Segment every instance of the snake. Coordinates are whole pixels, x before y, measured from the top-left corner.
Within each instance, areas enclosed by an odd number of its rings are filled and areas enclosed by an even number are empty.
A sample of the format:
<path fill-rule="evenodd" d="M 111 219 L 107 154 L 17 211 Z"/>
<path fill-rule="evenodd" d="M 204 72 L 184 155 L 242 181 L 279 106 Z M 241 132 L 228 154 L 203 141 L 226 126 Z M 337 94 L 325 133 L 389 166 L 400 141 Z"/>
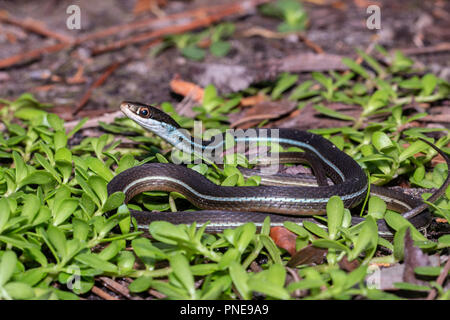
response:
<path fill-rule="evenodd" d="M 201 210 L 168 212 L 130 210 L 131 214 L 136 220 L 139 229 L 146 230 L 152 221 L 166 221 L 175 224 L 206 224 L 206 231 L 215 233 L 250 222 L 261 228 L 268 215 L 271 226 L 282 226 L 287 220 L 302 226 L 305 221 L 318 221 L 317 217 L 325 214 L 328 201 L 334 196 L 340 197 L 346 209 L 352 209 L 364 203 L 367 195 L 376 196 L 385 201 L 388 209 L 400 212 L 416 229 L 423 230 L 430 225 L 432 217 L 427 204 L 422 199 L 391 188 L 381 187 L 369 183 L 367 175 L 357 162 L 331 142 L 320 135 L 291 128 L 268 129 L 254 128 L 252 134 L 236 135 L 232 137 L 234 144 L 271 143 L 299 148 L 305 152 L 289 152 L 269 153 L 259 159 L 263 162 L 270 160 L 278 163 L 309 163 L 314 174 L 292 175 L 280 173 L 261 175 L 260 186 L 224 186 L 216 184 L 200 173 L 184 165 L 172 163 L 147 163 L 126 169 L 115 176 L 107 185 L 108 195 L 118 192 L 124 192 L 126 204 L 137 195 L 149 191 L 176 192 L 183 195 L 188 201 Z M 183 128 L 169 115 L 156 107 L 137 102 L 125 101 L 120 104 L 121 111 L 130 119 L 146 130 L 155 134 L 177 149 L 199 157 L 211 162 L 223 155 L 227 137 L 225 133 L 221 133 L 208 140 L 200 140 L 190 135 L 189 131 Z M 382 236 L 391 237 L 393 232 L 384 219 L 377 219 L 378 233 Z M 442 186 L 429 197 L 427 202 L 433 202 L 441 196 L 450 182 L 448 175 Z M 444 152 L 427 140 L 421 139 L 437 151 L 445 160 L 450 169 L 450 160 Z M 254 175 L 258 170 L 239 167 L 245 178 Z M 360 224 L 366 218 L 359 216 L 351 216 L 351 225 Z"/>

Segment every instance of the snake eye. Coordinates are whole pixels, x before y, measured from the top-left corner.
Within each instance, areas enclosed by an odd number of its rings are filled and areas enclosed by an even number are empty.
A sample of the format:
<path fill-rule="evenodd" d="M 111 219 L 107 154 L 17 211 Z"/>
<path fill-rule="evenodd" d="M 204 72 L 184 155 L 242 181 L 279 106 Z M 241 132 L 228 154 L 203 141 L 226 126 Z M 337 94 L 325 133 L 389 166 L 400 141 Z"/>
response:
<path fill-rule="evenodd" d="M 146 107 L 141 107 L 138 112 L 139 116 L 146 118 L 149 117 L 150 113 L 148 108 Z"/>

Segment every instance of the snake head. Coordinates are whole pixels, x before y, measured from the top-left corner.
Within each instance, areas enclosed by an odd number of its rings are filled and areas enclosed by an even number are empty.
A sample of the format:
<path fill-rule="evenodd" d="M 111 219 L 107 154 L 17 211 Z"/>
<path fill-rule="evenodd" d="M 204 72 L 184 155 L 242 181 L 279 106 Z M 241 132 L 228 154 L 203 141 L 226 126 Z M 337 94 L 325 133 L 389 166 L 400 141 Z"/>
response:
<path fill-rule="evenodd" d="M 152 118 L 153 113 L 152 110 L 154 107 L 143 104 L 138 102 L 125 101 L 121 103 L 120 107 L 123 113 L 124 112 L 127 116 L 131 113 L 130 112 L 134 114 L 134 115 L 144 119 L 148 118 Z"/>
<path fill-rule="evenodd" d="M 172 118 L 170 116 L 159 109 L 153 106 L 147 105 L 139 102 L 123 101 L 120 106 L 123 113 L 129 118 L 133 120 L 145 128 L 148 128 L 148 125 L 152 124 L 163 123 L 168 124 L 175 128 L 180 128 L 179 124 Z"/>

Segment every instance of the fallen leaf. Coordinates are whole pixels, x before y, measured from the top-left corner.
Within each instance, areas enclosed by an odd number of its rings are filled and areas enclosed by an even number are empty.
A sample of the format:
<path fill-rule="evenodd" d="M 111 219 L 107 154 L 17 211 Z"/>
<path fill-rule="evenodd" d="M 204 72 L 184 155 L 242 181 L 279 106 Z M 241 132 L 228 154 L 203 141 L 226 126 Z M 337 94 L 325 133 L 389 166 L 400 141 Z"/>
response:
<path fill-rule="evenodd" d="M 297 235 L 283 227 L 272 227 L 270 231 L 270 236 L 274 241 L 277 246 L 284 249 L 290 253 L 291 255 L 295 254 L 296 250 L 296 241 Z"/>
<path fill-rule="evenodd" d="M 175 76 L 175 78 L 171 80 L 170 85 L 171 90 L 176 93 L 185 97 L 190 96 L 193 100 L 197 102 L 201 102 L 203 99 L 204 93 L 204 89 L 197 85 L 191 82 L 180 80 L 179 76 Z"/>
<path fill-rule="evenodd" d="M 133 14 L 137 15 L 138 14 L 143 13 L 147 11 L 153 11 L 160 6 L 164 6 L 167 4 L 167 0 L 138 0 L 134 6 L 133 10 Z"/>
<path fill-rule="evenodd" d="M 326 254 L 328 250 L 326 249 L 315 247 L 310 244 L 300 250 L 292 255 L 291 259 L 288 261 L 287 266 L 290 267 L 294 267 L 298 265 L 311 264 L 319 264 L 323 263 Z"/>
<path fill-rule="evenodd" d="M 189 67 L 187 71 L 188 75 L 192 75 L 192 80 L 201 86 L 205 87 L 210 84 L 214 85 L 220 94 L 224 94 L 241 91 L 249 87 L 255 80 L 254 72 L 249 67 L 240 65 L 230 65 L 206 63 L 198 63 L 190 62 Z M 272 74 L 274 80 L 276 78 L 276 74 Z"/>
<path fill-rule="evenodd" d="M 414 270 L 416 267 L 423 266 L 430 266 L 431 264 L 430 260 L 427 254 L 423 253 L 420 247 L 414 246 L 414 242 L 410 234 L 410 230 L 409 227 L 405 234 L 404 255 L 404 260 L 405 268 L 403 274 L 403 281 L 406 282 L 421 285 L 427 284 L 427 282 L 417 279 Z"/>
<path fill-rule="evenodd" d="M 348 272 L 350 272 L 356 269 L 360 266 L 360 264 L 357 259 L 351 260 L 353 261 L 348 261 L 347 256 L 344 256 L 338 263 L 339 267 L 344 270 Z"/>
<path fill-rule="evenodd" d="M 348 67 L 341 62 L 343 56 L 328 54 L 300 53 L 302 54 L 293 55 L 278 59 L 270 59 L 252 64 L 247 65 L 234 65 L 211 63 L 188 62 L 188 67 L 183 73 L 185 78 L 193 81 L 203 87 L 212 84 L 215 86 L 220 94 L 226 94 L 246 89 L 252 84 L 268 81 L 274 81 L 283 72 L 289 72 L 294 73 L 318 71 L 340 70 L 341 71 L 348 70 Z"/>
<path fill-rule="evenodd" d="M 244 107 L 256 105 L 255 104 L 261 103 L 267 100 L 267 98 L 265 95 L 261 94 L 258 94 L 253 96 L 242 98 L 240 102 L 240 105 Z"/>

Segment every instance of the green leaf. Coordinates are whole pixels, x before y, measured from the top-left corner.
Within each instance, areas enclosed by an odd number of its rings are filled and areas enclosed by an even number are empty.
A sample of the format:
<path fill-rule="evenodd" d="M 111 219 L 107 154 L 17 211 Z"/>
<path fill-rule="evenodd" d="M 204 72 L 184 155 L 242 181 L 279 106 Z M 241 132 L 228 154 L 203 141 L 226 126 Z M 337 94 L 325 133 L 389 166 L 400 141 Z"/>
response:
<path fill-rule="evenodd" d="M 427 149 L 428 147 L 428 145 L 424 142 L 419 140 L 414 142 L 408 147 L 401 152 L 399 156 L 399 162 L 401 162 L 411 157 L 415 154 L 423 151 Z"/>
<path fill-rule="evenodd" d="M 306 229 L 299 225 L 290 221 L 285 221 L 283 225 L 289 230 L 295 233 L 301 238 L 306 238 L 310 235 L 309 234 L 306 230 Z"/>
<path fill-rule="evenodd" d="M 149 239 L 143 238 L 138 238 L 131 241 L 134 253 L 141 259 L 143 263 L 149 267 L 153 267 L 156 261 L 160 259 L 168 259 L 167 255 L 160 249 L 152 245 Z"/>
<path fill-rule="evenodd" d="M 189 267 L 189 263 L 186 257 L 180 253 L 178 253 L 173 256 L 169 258 L 170 264 L 175 275 L 178 280 L 183 284 L 184 288 L 188 291 L 191 298 L 195 299 L 196 295 L 193 275 L 192 274 Z"/>
<path fill-rule="evenodd" d="M 406 89 L 421 89 L 423 85 L 422 83 L 417 76 L 412 77 L 412 78 L 404 80 L 398 83 L 399 86 Z"/>
<path fill-rule="evenodd" d="M 97 255 L 89 253 L 79 253 L 74 259 L 90 267 L 101 270 L 107 272 L 115 273 L 117 271 L 117 267 L 113 264 L 98 257 Z"/>
<path fill-rule="evenodd" d="M 324 229 L 320 227 L 316 224 L 312 222 L 308 221 L 304 221 L 303 223 L 303 227 L 309 231 L 322 238 L 328 239 L 328 234 Z"/>
<path fill-rule="evenodd" d="M 384 132 L 381 131 L 377 131 L 372 134 L 372 142 L 373 144 L 377 150 L 382 151 L 393 146 L 393 144 L 391 140 Z"/>
<path fill-rule="evenodd" d="M 281 258 L 280 251 L 274 242 L 271 238 L 265 235 L 261 234 L 259 237 L 263 245 L 267 250 L 274 263 L 277 263 L 282 264 Z"/>
<path fill-rule="evenodd" d="M 53 181 L 54 181 L 54 179 L 52 175 L 45 171 L 37 170 L 32 173 L 26 176 L 26 178 L 21 181 L 18 186 L 19 189 L 26 185 L 34 184 L 41 185 L 49 183 Z"/>
<path fill-rule="evenodd" d="M 67 279 L 64 280 L 66 281 L 61 281 L 62 279 L 59 281 L 65 284 L 71 283 L 73 285 L 72 290 L 74 293 L 79 295 L 82 294 L 86 293 L 90 291 L 94 285 L 94 280 L 93 276 L 87 277 L 82 277 L 78 279 L 73 277 L 72 275 L 68 275 Z M 61 299 L 77 299 L 77 296 L 75 296 L 69 292 L 63 291 L 59 291 L 57 295 Z"/>
<path fill-rule="evenodd" d="M 42 253 L 41 248 L 32 246 L 29 247 L 24 250 L 33 258 L 33 259 L 44 267 L 48 264 L 46 256 Z"/>
<path fill-rule="evenodd" d="M 328 116 L 334 118 L 347 121 L 355 121 L 357 120 L 353 117 L 334 110 L 326 107 L 323 105 L 314 105 L 314 109 L 315 109 L 320 113 Z"/>
<path fill-rule="evenodd" d="M 99 200 L 95 193 L 89 185 L 89 183 L 84 180 L 80 175 L 76 174 L 75 179 L 78 183 L 84 192 L 83 192 L 81 204 L 82 204 L 83 209 L 87 210 L 90 209 L 84 206 L 90 206 L 90 204 L 86 202 L 86 197 L 87 197 L 99 207 L 101 207 L 101 203 L 100 205 Z M 104 194 L 103 188 L 101 188 L 100 192 L 103 196 Z M 92 212 L 91 213 L 93 212 L 94 208 L 92 208 Z"/>
<path fill-rule="evenodd" d="M 344 206 L 343 202 L 339 196 L 334 196 L 329 199 L 326 208 L 327 216 L 328 230 L 329 238 L 334 241 L 337 237 L 338 231 L 342 224 L 343 219 L 344 215 Z"/>
<path fill-rule="evenodd" d="M 229 286 L 230 288 L 231 281 L 231 277 L 227 276 L 221 276 L 204 289 L 201 298 L 203 300 L 215 300 L 219 298 L 223 291 L 224 292 Z"/>
<path fill-rule="evenodd" d="M 414 241 L 427 241 L 426 237 L 425 237 L 406 219 L 399 214 L 395 212 L 391 211 L 387 211 L 384 218 L 387 224 L 392 228 L 397 231 L 399 231 L 402 227 L 406 226 L 410 228 L 411 234 L 412 237 Z"/>
<path fill-rule="evenodd" d="M 168 222 L 164 221 L 158 221 L 152 222 L 149 226 L 149 232 L 153 237 L 159 241 L 164 242 L 170 244 L 175 244 L 179 241 L 189 241 L 189 238 L 182 226 L 176 226 Z"/>
<path fill-rule="evenodd" d="M 84 221 L 80 219 L 74 218 L 72 220 L 73 234 L 73 238 L 83 242 L 84 241 L 86 241 L 89 234 L 90 228 L 88 224 Z"/>
<path fill-rule="evenodd" d="M 136 259 L 135 254 L 134 256 L 133 252 L 127 251 L 121 251 L 118 256 L 117 259 L 117 264 L 120 273 L 124 273 L 132 270 L 134 266 Z"/>
<path fill-rule="evenodd" d="M 238 174 L 234 174 L 232 175 L 227 177 L 221 184 L 223 186 L 236 186 L 237 183 L 239 179 L 239 175 Z"/>
<path fill-rule="evenodd" d="M 47 121 L 50 125 L 55 131 L 63 131 L 64 129 L 64 122 L 57 114 L 53 113 L 48 113 L 47 116 Z"/>
<path fill-rule="evenodd" d="M 235 248 L 229 248 L 223 255 L 220 260 L 218 267 L 221 270 L 227 268 L 231 265 L 231 263 L 236 261 L 240 261 L 241 253 Z"/>
<path fill-rule="evenodd" d="M 290 296 L 286 289 L 285 289 L 281 286 L 274 285 L 273 283 L 269 282 L 264 282 L 257 280 L 251 279 L 247 282 L 251 290 L 263 293 L 274 298 L 284 300 L 289 300 Z"/>
<path fill-rule="evenodd" d="M 425 175 L 425 167 L 422 165 L 420 165 L 414 172 L 414 173 L 413 177 L 415 181 L 422 181 L 424 179 Z"/>
<path fill-rule="evenodd" d="M 60 225 L 68 219 L 70 215 L 72 215 L 75 210 L 78 206 L 79 202 L 79 200 L 75 198 L 68 198 L 60 202 L 58 206 L 54 209 L 52 213 L 54 218 L 53 225 L 56 226 Z"/>
<path fill-rule="evenodd" d="M 360 49 L 356 49 L 357 53 L 375 70 L 380 77 L 384 77 L 385 73 L 386 73 L 383 67 L 373 58 Z"/>
<path fill-rule="evenodd" d="M 246 300 L 250 300 L 251 298 L 251 292 L 249 287 L 247 283 L 249 278 L 248 274 L 240 264 L 240 263 L 234 261 L 230 264 L 229 269 L 230 275 L 233 282 L 236 288 L 242 297 L 242 298 Z"/>
<path fill-rule="evenodd" d="M 422 79 L 421 80 L 423 88 L 420 94 L 422 96 L 428 96 L 432 94 L 435 89 L 438 82 L 438 80 L 436 76 L 433 74 L 429 73 L 425 75 L 424 75 Z"/>
<path fill-rule="evenodd" d="M 278 99 L 284 91 L 285 91 L 294 85 L 298 79 L 298 75 L 295 75 L 284 73 L 277 82 L 271 94 L 271 99 L 274 100 Z"/>
<path fill-rule="evenodd" d="M 348 247 L 343 244 L 339 242 L 334 240 L 323 239 L 320 239 L 312 241 L 312 245 L 316 247 L 322 248 L 333 249 L 346 252 L 349 252 L 350 250 Z"/>
<path fill-rule="evenodd" d="M 26 249 L 32 247 L 32 244 L 28 243 L 30 242 L 25 241 L 23 237 L 16 235 L 9 236 L 1 235 L 0 236 L 0 241 L 5 243 L 11 246 L 13 246 L 23 250 L 24 249 Z"/>
<path fill-rule="evenodd" d="M 67 136 L 66 136 L 64 131 L 59 131 L 59 130 L 55 132 L 53 137 L 54 139 L 54 149 L 57 150 L 61 148 L 66 147 L 67 143 Z"/>
<path fill-rule="evenodd" d="M 401 51 L 397 50 L 396 50 L 394 54 L 394 58 L 391 66 L 392 72 L 406 71 L 407 70 L 414 64 L 413 60 L 405 56 Z"/>
<path fill-rule="evenodd" d="M 47 230 L 47 234 L 50 241 L 53 246 L 56 250 L 60 258 L 63 259 L 66 257 L 66 238 L 63 231 L 62 231 L 58 228 L 51 225 L 49 225 Z"/>
<path fill-rule="evenodd" d="M 2 232 L 6 225 L 9 219 L 10 215 L 10 210 L 11 212 L 7 199 L 5 198 L 0 198 L 0 233 Z"/>
<path fill-rule="evenodd" d="M 438 240 L 439 245 L 442 247 L 450 247 L 450 234 L 445 235 L 441 236 Z"/>
<path fill-rule="evenodd" d="M 388 91 L 384 89 L 380 90 L 377 90 L 370 98 L 364 111 L 365 114 L 371 114 L 377 110 L 387 105 L 389 98 L 389 91 Z"/>
<path fill-rule="evenodd" d="M 289 292 L 292 292 L 296 290 L 306 290 L 323 287 L 325 284 L 323 280 L 319 279 L 307 279 L 291 283 L 286 287 Z"/>
<path fill-rule="evenodd" d="M 380 198 L 375 196 L 371 196 L 369 199 L 368 206 L 368 214 L 374 218 L 375 219 L 381 219 L 383 218 L 386 211 L 387 206 L 385 202 L 381 199 Z"/>
<path fill-rule="evenodd" d="M 218 41 L 212 43 L 209 49 L 212 54 L 218 57 L 223 57 L 227 55 L 231 48 L 231 46 L 229 42 L 222 41 Z"/>
<path fill-rule="evenodd" d="M 48 223 L 48 220 L 52 217 L 51 212 L 49 208 L 45 206 L 41 206 L 37 215 L 33 221 L 33 225 L 38 225 L 42 223 Z"/>
<path fill-rule="evenodd" d="M 11 277 L 16 267 L 17 259 L 16 254 L 12 251 L 8 251 L 10 250 L 4 252 L 0 259 L 0 288 L 4 286 L 8 281 Z"/>
<path fill-rule="evenodd" d="M 243 253 L 249 244 L 253 239 L 255 235 L 256 231 L 256 227 L 254 223 L 247 223 L 241 226 L 242 230 L 236 243 L 236 247 L 240 253 Z"/>
<path fill-rule="evenodd" d="M 36 195 L 32 194 L 26 194 L 24 197 L 24 203 L 22 209 L 21 216 L 22 216 L 26 217 L 28 222 L 34 221 L 33 220 L 39 211 L 40 207 L 41 204 L 39 199 Z M 2 215 L 0 215 L 0 232 L 2 229 L 2 222 L 1 224 Z M 6 212 L 4 211 L 0 209 L 0 212 Z"/>
<path fill-rule="evenodd" d="M 107 198 L 107 182 L 102 178 L 98 176 L 90 176 L 87 182 L 89 186 L 93 191 L 94 189 L 95 195 L 98 196 L 93 198 L 95 199 L 99 198 L 102 204 L 106 203 Z"/>
<path fill-rule="evenodd" d="M 44 269 L 45 268 L 41 268 L 37 267 L 39 268 L 32 268 L 20 273 L 16 273 L 13 278 L 14 281 L 17 281 L 25 283 L 31 286 L 35 285 L 44 278 L 47 274 Z"/>
<path fill-rule="evenodd" d="M 310 81 L 306 81 L 294 89 L 288 99 L 288 100 L 292 101 L 296 101 L 316 96 L 320 94 L 320 91 L 316 90 L 307 90 L 314 84 Z"/>
<path fill-rule="evenodd" d="M 149 289 L 152 283 L 152 278 L 147 276 L 143 276 L 134 280 L 128 287 L 128 289 L 132 292 L 137 292 L 135 293 L 143 292 Z"/>
<path fill-rule="evenodd" d="M 4 287 L 4 288 L 10 297 L 17 300 L 25 300 L 30 299 L 35 297 L 35 295 L 34 291 L 31 286 L 25 283 L 19 282 L 8 282 Z"/>
<path fill-rule="evenodd" d="M 103 223 L 99 229 L 98 228 L 99 235 L 103 237 L 117 225 L 118 225 L 119 221 L 114 215 L 106 220 L 104 224 Z"/>
<path fill-rule="evenodd" d="M 19 184 L 28 174 L 27 166 L 26 165 L 21 156 L 15 151 L 12 152 L 15 167 L 16 183 L 17 184 Z"/>
<path fill-rule="evenodd" d="M 156 156 L 157 160 L 161 163 L 169 163 L 169 162 L 164 156 L 159 153 L 157 153 Z"/>
<path fill-rule="evenodd" d="M 368 266 L 366 265 L 362 265 L 348 274 L 345 280 L 345 287 L 348 289 L 361 282 L 362 282 L 367 274 L 367 270 Z"/>
<path fill-rule="evenodd" d="M 101 162 L 98 158 L 90 157 L 88 160 L 88 165 L 89 169 L 90 169 L 97 174 L 107 181 L 109 181 L 113 178 L 113 174 L 111 172 L 102 161 Z"/>
<path fill-rule="evenodd" d="M 169 283 L 168 283 L 161 281 L 153 281 L 151 285 L 154 289 L 168 296 L 169 299 L 180 300 L 186 300 L 190 298 L 186 293 L 186 291 L 174 286 Z"/>
<path fill-rule="evenodd" d="M 220 102 L 217 96 L 217 92 L 216 88 L 212 85 L 209 85 L 205 87 L 203 99 L 202 104 L 205 109 L 207 112 L 211 112 Z"/>
<path fill-rule="evenodd" d="M 190 266 L 191 271 L 193 275 L 198 276 L 204 276 L 210 274 L 211 274 L 216 271 L 219 270 L 219 265 L 215 263 L 206 263 L 204 264 L 198 264 Z"/>
<path fill-rule="evenodd" d="M 369 249 L 377 246 L 378 240 L 378 229 L 377 225 L 375 221 L 372 216 L 367 216 L 366 220 L 362 224 L 361 230 L 358 236 L 354 242 L 354 247 L 349 256 L 349 261 L 356 259 L 364 250 Z"/>
<path fill-rule="evenodd" d="M 398 229 L 394 236 L 393 242 L 394 248 L 394 255 L 395 259 L 399 261 L 403 260 L 404 254 L 404 241 L 406 233 L 408 226 L 406 225 Z"/>
<path fill-rule="evenodd" d="M 394 282 L 394 287 L 398 289 L 405 290 L 413 291 L 426 292 L 431 290 L 431 287 L 420 285 L 404 282 L 396 282 L 395 284 Z"/>
<path fill-rule="evenodd" d="M 27 108 L 20 108 L 19 110 L 14 113 L 14 117 L 24 120 L 32 120 L 36 118 L 44 117 L 47 113 L 45 111 L 34 108 L 30 108 L 26 107 Z"/>
<path fill-rule="evenodd" d="M 357 63 L 353 60 L 349 58 L 345 57 L 342 59 L 342 63 L 349 67 L 350 69 L 361 76 L 366 79 L 369 79 L 370 77 L 370 76 L 366 70 L 359 64 Z"/>
<path fill-rule="evenodd" d="M 55 153 L 55 160 L 58 161 L 63 161 L 70 162 L 71 164 L 72 158 L 72 154 L 70 150 L 64 147 L 57 149 Z"/>
<path fill-rule="evenodd" d="M 107 200 L 103 206 L 103 212 L 108 212 L 113 210 L 117 208 L 123 204 L 125 199 L 125 194 L 122 192 L 115 192 L 108 197 Z"/>
<path fill-rule="evenodd" d="M 332 90 L 333 88 L 332 78 L 328 77 L 326 77 L 323 73 L 317 72 L 313 72 L 312 75 L 313 79 L 320 83 L 325 88 L 328 90 Z"/>
<path fill-rule="evenodd" d="M 134 156 L 130 154 L 125 154 L 120 158 L 116 172 L 117 173 L 123 172 L 125 170 L 130 168 L 134 166 L 135 162 Z"/>
<path fill-rule="evenodd" d="M 73 127 L 73 128 L 67 135 L 67 137 L 71 137 L 82 128 L 85 123 L 90 119 L 86 117 L 82 119 Z"/>
<path fill-rule="evenodd" d="M 427 276 L 438 277 L 442 272 L 442 268 L 438 266 L 420 266 L 414 268 L 414 272 L 419 275 Z M 450 271 L 447 273 L 450 274 Z"/>
<path fill-rule="evenodd" d="M 199 61 L 204 59 L 205 55 L 205 50 L 204 50 L 200 48 L 195 45 L 189 45 L 181 49 L 181 54 L 187 58 L 192 60 Z"/>
<path fill-rule="evenodd" d="M 100 252 L 96 255 L 101 259 L 107 261 L 111 260 L 113 258 L 118 254 L 120 250 L 122 250 L 125 245 L 125 243 L 121 240 L 116 240 L 114 241 L 113 241 L 106 247 Z"/>

